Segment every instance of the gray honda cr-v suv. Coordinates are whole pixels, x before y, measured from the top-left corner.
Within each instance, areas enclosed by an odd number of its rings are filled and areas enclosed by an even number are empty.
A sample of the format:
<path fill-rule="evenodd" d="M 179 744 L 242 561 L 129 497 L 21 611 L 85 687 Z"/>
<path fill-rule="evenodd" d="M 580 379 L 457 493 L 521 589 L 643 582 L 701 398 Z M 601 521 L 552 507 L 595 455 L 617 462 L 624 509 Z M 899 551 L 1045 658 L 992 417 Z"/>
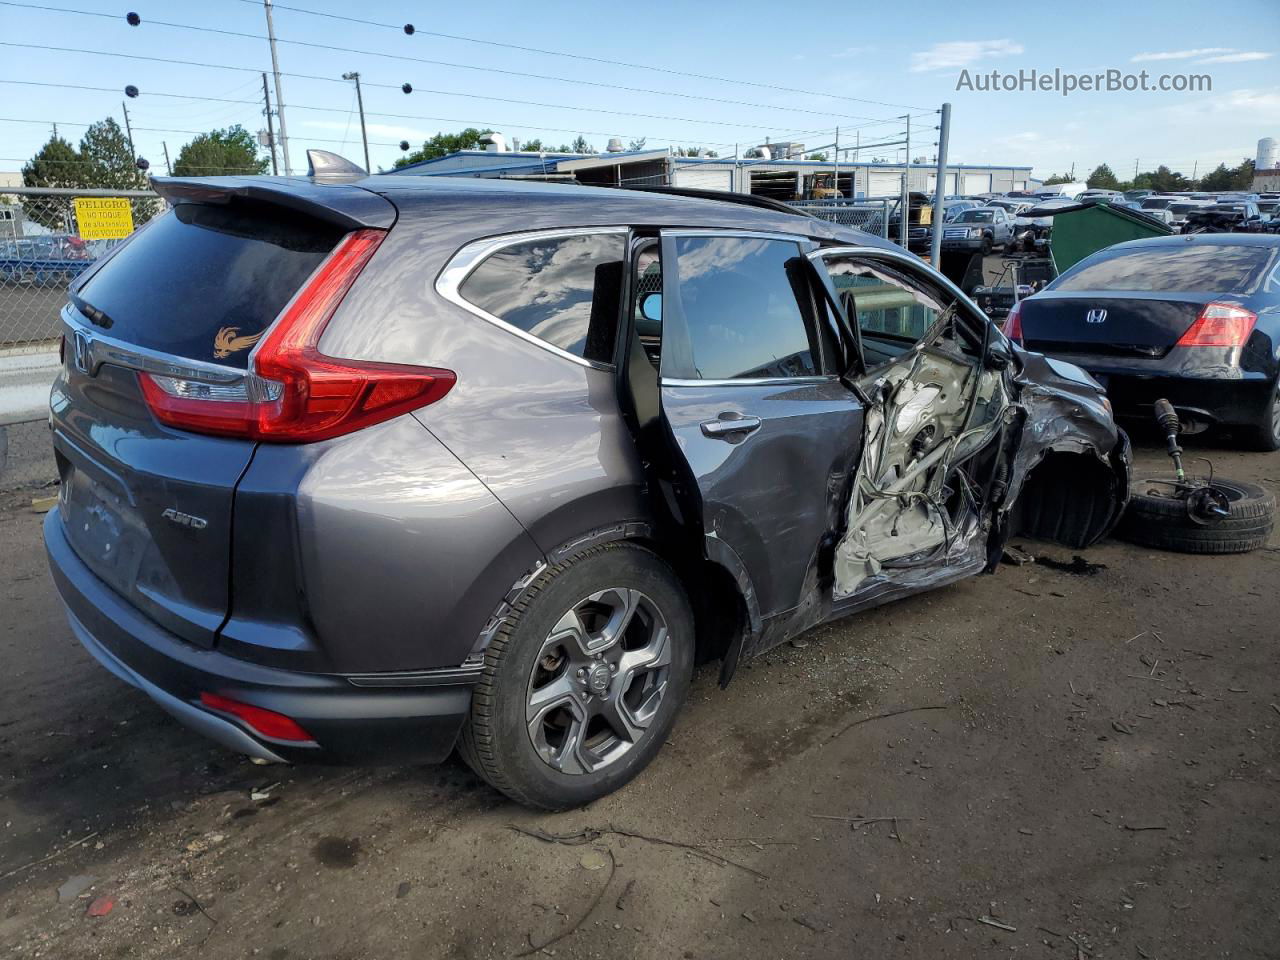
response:
<path fill-rule="evenodd" d="M 646 765 L 667 737 L 697 661 L 718 660 L 726 683 L 739 662 L 820 622 L 990 569 L 1013 531 L 1085 546 L 1108 531 L 1127 499 L 1128 450 L 1097 384 L 1076 368 L 1012 346 L 962 294 L 913 256 L 872 237 L 746 198 L 712 198 L 498 181 L 316 176 L 155 180 L 172 206 L 76 281 L 65 309 L 65 362 L 51 394 L 51 424 L 62 486 L 44 529 L 49 557 L 76 636 L 101 663 L 188 725 L 236 750 L 265 760 L 436 761 L 455 748 L 492 784 L 523 803 L 555 808 L 580 804 L 623 785 Z"/>

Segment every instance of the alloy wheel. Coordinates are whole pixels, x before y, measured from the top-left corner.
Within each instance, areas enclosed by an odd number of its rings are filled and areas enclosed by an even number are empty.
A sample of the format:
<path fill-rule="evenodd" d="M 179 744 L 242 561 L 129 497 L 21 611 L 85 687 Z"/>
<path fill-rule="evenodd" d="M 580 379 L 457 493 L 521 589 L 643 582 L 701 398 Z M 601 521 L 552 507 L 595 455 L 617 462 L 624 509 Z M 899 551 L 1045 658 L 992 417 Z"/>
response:
<path fill-rule="evenodd" d="M 531 742 L 542 761 L 563 774 L 577 775 L 593 773 L 618 761 L 642 740 L 659 710 L 670 681 L 671 641 L 665 619 L 654 601 L 641 591 L 615 586 L 589 595 L 563 614 L 544 640 L 527 686 L 526 722 Z"/>

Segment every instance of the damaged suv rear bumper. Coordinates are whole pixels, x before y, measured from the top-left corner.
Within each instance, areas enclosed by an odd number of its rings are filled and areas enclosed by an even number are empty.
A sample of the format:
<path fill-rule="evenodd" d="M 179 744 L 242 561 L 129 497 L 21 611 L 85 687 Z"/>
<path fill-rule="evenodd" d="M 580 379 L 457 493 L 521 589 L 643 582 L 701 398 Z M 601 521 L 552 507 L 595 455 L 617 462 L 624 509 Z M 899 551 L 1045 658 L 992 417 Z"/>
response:
<path fill-rule="evenodd" d="M 468 711 L 478 670 L 454 669 L 392 675 L 347 676 L 303 673 L 261 666 L 189 644 L 151 621 L 93 574 L 73 551 L 63 531 L 58 509 L 47 515 L 43 532 L 51 570 L 75 634 L 89 653 L 116 676 L 142 691 L 183 724 L 240 753 L 268 761 L 390 763 L 442 761 L 450 753 Z M 310 740 L 282 739 L 265 735 L 240 718 L 202 705 L 203 693 L 287 717 L 310 736 Z"/>

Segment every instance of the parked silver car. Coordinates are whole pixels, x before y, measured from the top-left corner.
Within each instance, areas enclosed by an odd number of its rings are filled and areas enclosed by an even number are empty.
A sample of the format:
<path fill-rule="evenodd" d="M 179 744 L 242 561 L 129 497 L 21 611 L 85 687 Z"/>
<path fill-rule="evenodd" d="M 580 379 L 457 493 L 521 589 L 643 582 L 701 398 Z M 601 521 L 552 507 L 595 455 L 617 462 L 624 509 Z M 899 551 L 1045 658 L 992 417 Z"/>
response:
<path fill-rule="evenodd" d="M 1128 449 L 1098 384 L 1077 368 L 1013 346 L 963 294 L 916 258 L 879 239 L 748 197 L 720 199 L 501 181 L 354 175 L 348 177 L 156 179 L 157 189 L 174 205 L 77 280 L 65 311 L 65 361 L 50 398 L 61 498 L 44 525 L 49 559 L 76 636 L 100 662 L 186 724 L 236 750 L 265 760 L 436 761 L 456 747 L 487 781 L 525 804 L 556 808 L 581 804 L 622 786 L 646 765 L 666 740 L 697 661 L 718 660 L 726 683 L 740 661 L 828 620 L 994 568 L 1014 530 L 1083 547 L 1108 532 L 1127 500 Z"/>

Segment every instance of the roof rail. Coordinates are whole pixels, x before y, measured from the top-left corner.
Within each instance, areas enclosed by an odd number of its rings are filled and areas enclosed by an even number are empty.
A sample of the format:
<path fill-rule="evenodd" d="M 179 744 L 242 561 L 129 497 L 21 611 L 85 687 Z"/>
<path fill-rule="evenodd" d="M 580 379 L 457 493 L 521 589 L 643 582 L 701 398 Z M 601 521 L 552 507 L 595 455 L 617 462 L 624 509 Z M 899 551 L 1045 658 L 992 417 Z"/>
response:
<path fill-rule="evenodd" d="M 793 207 L 781 201 L 761 196 L 708 189 L 652 185 L 619 185 L 612 188 L 644 192 L 648 192 L 724 202 L 755 207 L 789 215 L 813 218 L 811 214 Z"/>

